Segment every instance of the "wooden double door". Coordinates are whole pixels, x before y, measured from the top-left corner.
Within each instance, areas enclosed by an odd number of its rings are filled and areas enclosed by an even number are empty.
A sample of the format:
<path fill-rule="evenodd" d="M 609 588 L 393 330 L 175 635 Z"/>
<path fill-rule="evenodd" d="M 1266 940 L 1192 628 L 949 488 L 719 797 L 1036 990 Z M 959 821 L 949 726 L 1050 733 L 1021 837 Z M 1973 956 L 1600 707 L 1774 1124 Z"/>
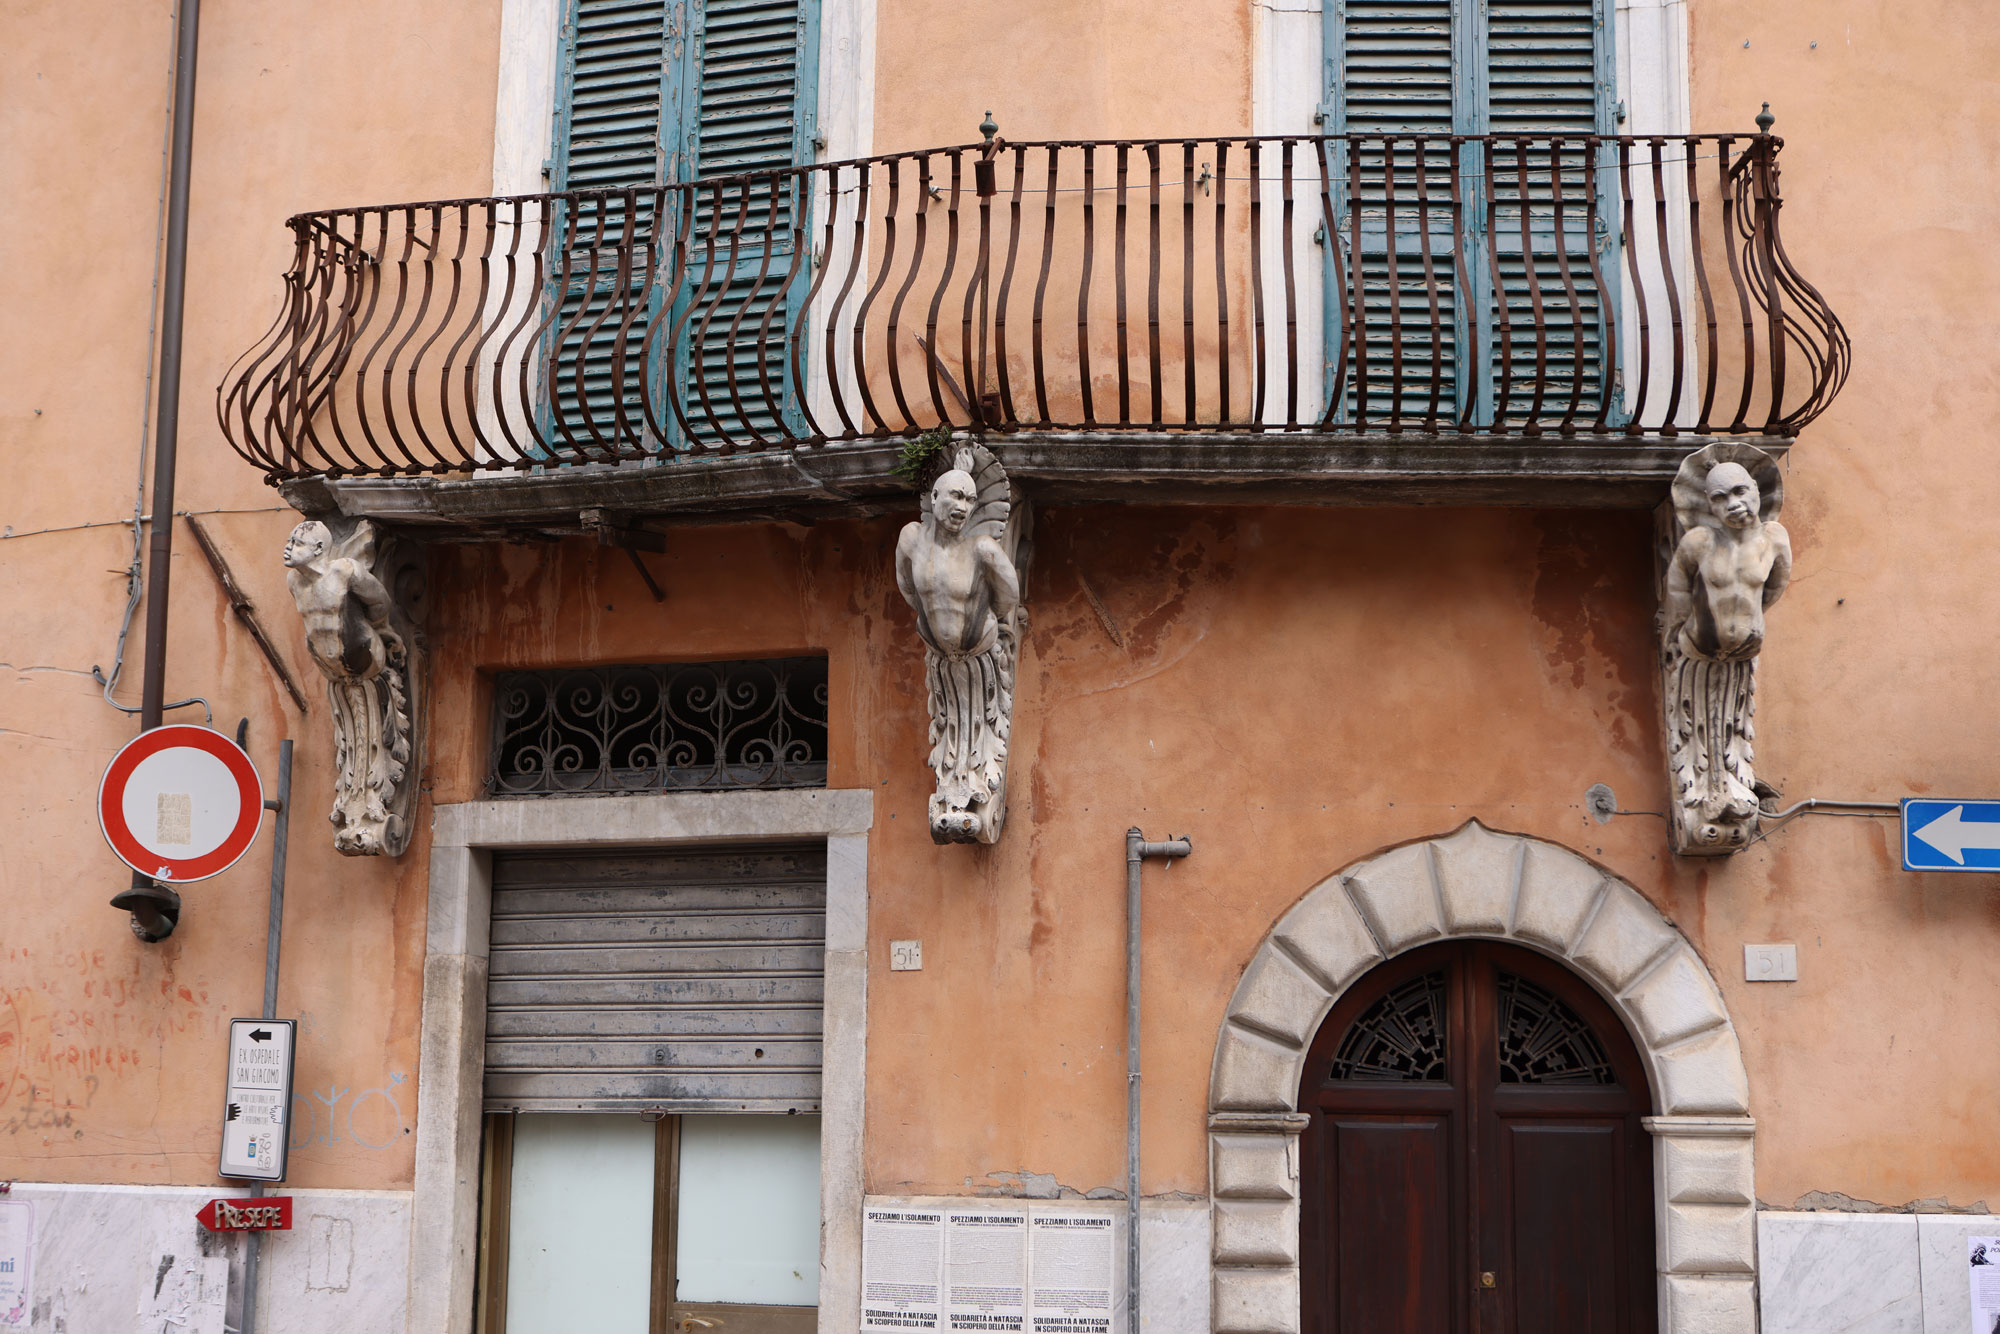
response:
<path fill-rule="evenodd" d="M 1298 1105 L 1313 1118 L 1302 1138 L 1302 1298 L 1305 1334 L 1656 1334 L 1651 1142 L 1640 1121 L 1651 1107 L 1643 1063 L 1618 1019 L 1597 995 L 1561 965 L 1515 946 L 1456 941 L 1420 949 L 1379 967 L 1348 991 L 1323 1024 L 1310 1053 Z"/>

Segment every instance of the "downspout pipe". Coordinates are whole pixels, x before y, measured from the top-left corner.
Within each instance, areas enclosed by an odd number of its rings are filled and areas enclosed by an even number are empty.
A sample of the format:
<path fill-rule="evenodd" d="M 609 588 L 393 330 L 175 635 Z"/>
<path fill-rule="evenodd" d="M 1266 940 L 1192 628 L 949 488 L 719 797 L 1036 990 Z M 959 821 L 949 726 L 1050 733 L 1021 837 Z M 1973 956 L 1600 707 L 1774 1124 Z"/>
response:
<path fill-rule="evenodd" d="M 189 186 L 195 99 L 200 0 L 179 0 L 166 244 L 161 312 L 161 335 L 151 531 L 146 592 L 146 637 L 141 709 L 141 732 L 160 726 L 163 712 L 180 391 L 181 387 Z M 176 891 L 135 872 L 130 887 L 113 898 L 111 905 L 131 911 L 135 933 L 151 943 L 173 933 L 182 904 Z"/>
<path fill-rule="evenodd" d="M 1127 893 L 1127 1027 L 1126 1042 L 1128 1061 L 1127 1165 L 1128 1226 L 1127 1231 L 1127 1323 L 1130 1334 L 1140 1334 L 1140 1180 L 1141 1065 L 1140 1060 L 1141 988 L 1141 891 L 1143 862 L 1148 859 L 1179 859 L 1192 852 L 1191 841 L 1185 837 L 1149 843 L 1135 826 L 1126 833 Z"/>

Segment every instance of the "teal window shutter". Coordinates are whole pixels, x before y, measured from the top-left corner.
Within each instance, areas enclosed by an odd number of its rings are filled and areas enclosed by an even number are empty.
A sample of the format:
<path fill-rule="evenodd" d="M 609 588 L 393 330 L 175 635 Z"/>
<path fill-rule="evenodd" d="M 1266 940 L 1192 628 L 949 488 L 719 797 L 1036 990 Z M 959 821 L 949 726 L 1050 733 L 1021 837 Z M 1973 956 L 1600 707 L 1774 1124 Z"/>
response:
<path fill-rule="evenodd" d="M 662 141 L 662 105 L 667 73 L 669 3 L 665 0 L 567 0 L 564 28 L 563 71 L 557 109 L 555 190 L 578 190 L 656 184 L 663 180 Z"/>
<path fill-rule="evenodd" d="M 781 168 L 811 161 L 816 99 L 817 0 L 566 0 L 555 130 L 553 189 L 565 191 L 650 187 Z M 709 292 L 687 323 L 672 369 L 698 442 L 744 441 L 746 429 L 776 424 L 761 408 L 763 377 L 790 402 L 788 337 L 807 283 L 791 273 L 805 216 L 793 216 L 795 190 L 788 179 L 774 195 L 767 182 L 724 189 L 698 192 L 690 233 L 689 277 L 680 294 L 682 309 L 665 314 L 670 329 L 709 276 Z M 658 273 L 669 271 L 679 217 L 655 218 L 648 193 L 628 219 L 622 197 L 584 201 L 558 219 L 570 271 L 550 275 L 560 304 L 550 408 L 586 448 L 597 434 L 641 434 L 640 377 L 667 375 L 664 351 L 650 368 L 629 357 L 619 382 L 613 360 L 618 332 L 635 301 L 644 303 L 629 325 L 660 318 L 661 287 L 637 294 L 633 286 L 644 273 L 618 274 L 611 248 L 626 235 L 655 250 Z"/>
<path fill-rule="evenodd" d="M 1599 26 L 1596 0 L 1486 0 L 1486 97 L 1488 129 L 1495 134 L 1584 136 L 1599 132 Z"/>
<path fill-rule="evenodd" d="M 561 192 L 656 186 L 666 179 L 667 121 L 675 49 L 669 0 L 565 0 L 551 188 Z M 550 336 L 551 369 L 546 430 L 556 440 L 593 452 L 620 435 L 641 433 L 644 413 L 637 408 L 648 368 L 629 355 L 621 370 L 616 361 L 618 330 L 657 313 L 657 293 L 636 290 L 634 278 L 618 271 L 618 245 L 628 237 L 635 246 L 654 243 L 653 199 L 648 193 L 628 218 L 621 196 L 558 205 L 553 219 L 561 242 L 551 253 L 549 282 L 560 313 Z"/>
<path fill-rule="evenodd" d="M 1537 385 L 1534 306 L 1539 295 L 1548 342 L 1540 365 L 1545 404 L 1565 403 L 1579 374 L 1588 421 L 1602 389 L 1598 356 L 1613 291 L 1599 292 L 1590 280 L 1583 145 L 1567 147 L 1561 181 L 1564 218 L 1558 230 L 1546 149 L 1529 152 L 1528 217 L 1532 266 L 1521 240 L 1521 202 L 1513 148 L 1495 147 L 1493 197 L 1484 194 L 1485 152 L 1467 144 L 1455 160 L 1445 144 L 1427 150 L 1421 176 L 1429 217 L 1420 212 L 1415 145 L 1403 143 L 1390 178 L 1380 145 L 1363 151 L 1353 172 L 1344 145 L 1330 146 L 1340 244 L 1356 257 L 1350 266 L 1325 265 L 1327 376 L 1345 384 L 1337 419 L 1374 428 L 1436 412 L 1482 424 L 1526 415 Z M 1611 48 L 1603 0 L 1327 0 L 1324 27 L 1329 88 L 1320 121 L 1330 133 L 1573 136 L 1609 132 Z M 1454 253 L 1450 209 L 1454 173 L 1467 214 L 1463 250 Z M 1497 273 L 1510 335 L 1502 340 L 1495 290 Z M 1484 350 L 1483 365 L 1471 365 L 1474 346 Z M 1606 265 L 1608 290 L 1616 267 Z"/>
<path fill-rule="evenodd" d="M 764 177 L 698 196 L 694 233 L 693 278 L 710 289 L 689 326 L 680 373 L 698 444 L 750 444 L 778 433 L 782 425 L 769 409 L 771 398 L 796 406 L 799 387 L 792 386 L 788 334 L 801 317 L 810 274 L 805 271 L 806 177 Z M 776 170 L 812 161 L 815 128 L 818 0 L 706 0 L 701 11 L 697 61 L 699 83 L 689 145 L 701 180 Z M 803 426 L 794 406 L 785 413 L 794 430 Z M 700 298 L 699 285 L 684 300 Z"/>
<path fill-rule="evenodd" d="M 1347 148 L 1333 144 L 1327 168 L 1335 182 L 1338 235 L 1327 242 L 1346 246 L 1353 271 L 1341 273 L 1326 264 L 1327 376 L 1345 384 L 1336 420 L 1362 425 L 1385 425 L 1399 416 L 1424 417 L 1435 400 L 1440 415 L 1455 416 L 1462 389 L 1457 350 L 1462 338 L 1459 285 L 1453 263 L 1450 204 L 1453 156 L 1447 143 L 1426 149 L 1419 194 L 1415 144 L 1399 144 L 1392 174 L 1381 146 L 1363 147 L 1350 162 Z M 1460 65 L 1454 0 L 1337 0 L 1326 27 L 1333 81 L 1331 114 L 1321 117 L 1335 132 L 1373 135 L 1450 134 L 1461 131 L 1470 103 L 1456 75 Z M 1358 198 L 1349 198 L 1344 182 L 1356 180 Z"/>
<path fill-rule="evenodd" d="M 816 98 L 817 0 L 707 0 L 702 21 L 699 124 L 699 175 L 709 177 L 782 168 L 810 161 Z"/>
<path fill-rule="evenodd" d="M 1504 294 L 1508 330 L 1498 329 L 1492 270 L 1485 267 L 1480 288 L 1488 368 L 1482 382 L 1479 421 L 1525 420 L 1539 402 L 1543 415 L 1564 415 L 1575 402 L 1579 421 L 1593 421 L 1603 394 L 1604 323 L 1615 306 L 1616 264 L 1603 265 L 1607 290 L 1600 291 L 1592 277 L 1588 187 L 1583 137 L 1611 130 L 1608 112 L 1612 50 L 1604 14 L 1609 0 L 1484 0 L 1483 131 L 1568 139 L 1559 174 L 1544 146 L 1527 158 L 1527 254 L 1523 244 L 1520 160 L 1505 148 L 1496 153 L 1491 217 L 1499 291 Z M 1600 217 L 1610 217 L 1608 158 L 1599 156 Z M 1539 360 L 1534 335 L 1538 303 L 1545 334 Z"/>

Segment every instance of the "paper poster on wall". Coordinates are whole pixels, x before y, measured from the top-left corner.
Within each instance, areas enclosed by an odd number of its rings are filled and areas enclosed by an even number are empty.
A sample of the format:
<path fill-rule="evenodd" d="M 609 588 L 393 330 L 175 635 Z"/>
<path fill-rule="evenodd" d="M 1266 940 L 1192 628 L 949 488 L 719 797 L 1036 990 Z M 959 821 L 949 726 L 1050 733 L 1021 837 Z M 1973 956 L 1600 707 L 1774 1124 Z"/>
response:
<path fill-rule="evenodd" d="M 32 1266 L 33 1260 L 34 1205 L 29 1200 L 0 1201 L 0 1330 L 26 1330 L 29 1326 L 29 1314 L 33 1304 Z"/>
<path fill-rule="evenodd" d="M 1030 1221 L 1030 1283 L 1029 1306 L 1031 1334 L 1110 1334 L 1114 1288 L 1114 1217 L 1102 1214 L 1036 1214 Z"/>
<path fill-rule="evenodd" d="M 863 1304 L 861 1327 L 864 1334 L 896 1334 L 901 1331 L 940 1329 L 944 1231 L 942 1212 L 932 1210 L 909 1210 L 869 1207 L 864 1215 Z"/>
<path fill-rule="evenodd" d="M 1972 1319 L 1972 1334 L 2000 1334 L 2000 1236 L 1969 1236 L 1967 1240 Z"/>
<path fill-rule="evenodd" d="M 212 1256 L 160 1254 L 156 1268 L 149 1266 L 149 1272 L 156 1274 L 156 1281 L 141 1286 L 138 1331 L 171 1331 L 175 1334 L 227 1334 L 225 1323 L 229 1263 L 226 1256 Z"/>
<path fill-rule="evenodd" d="M 1002 1209 L 946 1214 L 946 1329 L 950 1331 L 1019 1334 L 1026 1328 L 1027 1213 Z"/>

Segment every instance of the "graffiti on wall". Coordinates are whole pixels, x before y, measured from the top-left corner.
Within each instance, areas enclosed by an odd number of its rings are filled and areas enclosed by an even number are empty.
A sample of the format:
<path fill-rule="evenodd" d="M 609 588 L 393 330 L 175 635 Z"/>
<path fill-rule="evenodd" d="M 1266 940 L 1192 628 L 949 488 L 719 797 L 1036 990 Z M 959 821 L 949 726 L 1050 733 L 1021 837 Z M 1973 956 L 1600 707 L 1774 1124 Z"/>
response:
<path fill-rule="evenodd" d="M 223 1018 L 204 990 L 177 984 L 169 968 L 159 977 L 143 981 L 131 972 L 137 965 L 94 950 L 14 946 L 5 951 L 9 971 L 34 981 L 0 988 L 0 1138 L 35 1136 L 46 1146 L 83 1138 L 89 1114 L 105 1089 L 147 1065 L 145 1052 L 171 1037 L 217 1033 Z"/>
<path fill-rule="evenodd" d="M 291 1149 L 348 1144 L 362 1149 L 379 1151 L 390 1148 L 411 1132 L 398 1092 L 406 1082 L 405 1073 L 391 1072 L 388 1085 L 357 1090 L 334 1083 L 293 1096 Z"/>

